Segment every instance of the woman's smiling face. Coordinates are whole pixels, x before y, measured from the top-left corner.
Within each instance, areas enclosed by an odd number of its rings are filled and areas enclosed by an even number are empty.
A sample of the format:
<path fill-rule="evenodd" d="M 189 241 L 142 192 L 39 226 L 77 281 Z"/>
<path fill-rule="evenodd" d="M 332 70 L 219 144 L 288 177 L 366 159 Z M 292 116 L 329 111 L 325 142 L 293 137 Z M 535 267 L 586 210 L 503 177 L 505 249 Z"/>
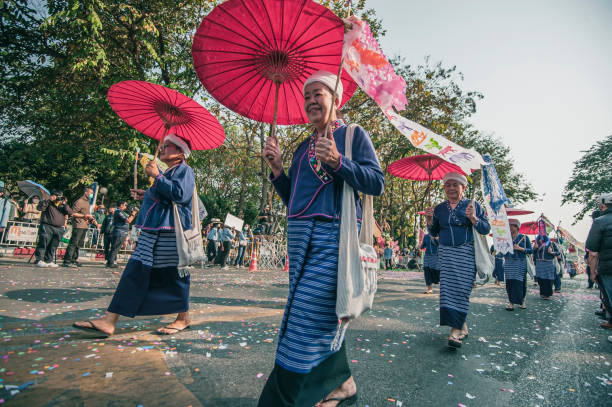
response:
<path fill-rule="evenodd" d="M 320 82 L 314 82 L 307 85 L 304 90 L 304 108 L 310 123 L 316 126 L 326 123 L 330 110 L 332 107 L 332 91 L 327 86 Z M 336 118 L 333 115 L 332 120 Z"/>

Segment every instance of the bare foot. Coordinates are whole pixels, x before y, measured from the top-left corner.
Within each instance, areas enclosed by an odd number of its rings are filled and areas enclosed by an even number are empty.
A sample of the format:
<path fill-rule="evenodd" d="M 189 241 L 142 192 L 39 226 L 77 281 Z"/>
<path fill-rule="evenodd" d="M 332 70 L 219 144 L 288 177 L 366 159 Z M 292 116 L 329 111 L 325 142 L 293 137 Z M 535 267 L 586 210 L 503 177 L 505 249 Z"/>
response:
<path fill-rule="evenodd" d="M 334 407 L 339 404 L 339 400 L 330 400 L 328 399 L 333 398 L 344 399 L 352 396 L 357 393 L 356 385 L 352 376 L 341 385 L 332 391 L 327 397 L 316 404 L 315 407 Z M 324 401 L 328 400 L 330 401 Z"/>

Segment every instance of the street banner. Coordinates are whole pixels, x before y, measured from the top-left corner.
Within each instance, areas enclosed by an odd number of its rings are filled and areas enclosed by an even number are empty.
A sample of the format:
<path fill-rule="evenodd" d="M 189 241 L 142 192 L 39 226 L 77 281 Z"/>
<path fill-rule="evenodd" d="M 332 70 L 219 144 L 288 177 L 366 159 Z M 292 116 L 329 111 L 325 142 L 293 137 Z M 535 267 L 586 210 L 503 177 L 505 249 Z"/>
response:
<path fill-rule="evenodd" d="M 225 219 L 224 224 L 230 227 L 234 227 L 237 231 L 242 229 L 244 222 L 244 220 L 237 217 L 228 213 Z"/>
<path fill-rule="evenodd" d="M 8 228 L 8 233 L 6 239 L 8 241 L 13 242 L 36 243 L 37 237 L 38 227 L 34 226 L 18 225 L 13 225 Z"/>
<path fill-rule="evenodd" d="M 493 242 L 496 252 L 503 254 L 509 253 L 513 253 L 513 241 L 511 235 L 505 204 L 510 204 L 497 173 L 491 158 L 488 154 L 484 154 L 483 159 L 485 163 L 482 167 L 481 187 L 483 192 L 487 214 L 491 228 Z"/>
<path fill-rule="evenodd" d="M 414 146 L 459 166 L 468 175 L 474 170 L 480 169 L 483 160 L 480 154 L 473 149 L 467 149 L 400 115 L 396 111 L 404 110 L 407 103 L 406 94 L 406 83 L 404 79 L 395 73 L 393 68 L 384 55 L 372 34 L 369 25 L 354 15 L 344 20 L 351 28 L 344 36 L 343 56 L 344 60 L 343 67 L 356 82 L 364 92 L 376 102 L 384 114 L 398 131 L 408 138 Z"/>

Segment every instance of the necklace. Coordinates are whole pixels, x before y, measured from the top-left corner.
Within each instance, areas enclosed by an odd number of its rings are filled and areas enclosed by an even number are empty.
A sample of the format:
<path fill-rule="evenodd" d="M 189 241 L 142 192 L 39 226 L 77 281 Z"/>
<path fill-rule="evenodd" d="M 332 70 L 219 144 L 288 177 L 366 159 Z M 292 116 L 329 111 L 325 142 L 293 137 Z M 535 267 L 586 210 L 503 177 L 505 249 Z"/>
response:
<path fill-rule="evenodd" d="M 334 178 L 323 168 L 322 163 L 317 160 L 315 155 L 317 136 L 316 138 L 317 132 L 316 129 L 310 137 L 309 150 L 309 162 L 311 167 L 317 176 L 322 182 L 327 183 Z M 330 127 L 332 134 L 339 128 L 345 124 L 341 119 L 337 119 L 330 124 Z"/>

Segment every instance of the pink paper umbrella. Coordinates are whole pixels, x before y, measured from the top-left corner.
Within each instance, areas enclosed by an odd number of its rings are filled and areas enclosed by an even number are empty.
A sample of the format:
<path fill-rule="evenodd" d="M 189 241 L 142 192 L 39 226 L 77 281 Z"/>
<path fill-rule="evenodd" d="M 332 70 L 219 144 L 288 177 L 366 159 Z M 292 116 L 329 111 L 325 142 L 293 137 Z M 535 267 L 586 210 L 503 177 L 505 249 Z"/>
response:
<path fill-rule="evenodd" d="M 387 171 L 394 176 L 410 180 L 419 181 L 428 181 L 427 191 L 429 195 L 432 180 L 441 180 L 448 172 L 457 172 L 465 175 L 462 169 L 456 165 L 446 161 L 439 157 L 431 154 L 424 154 L 407 157 L 396 161 L 392 163 L 387 167 Z"/>
<path fill-rule="evenodd" d="M 522 223 L 519 229 L 519 233 L 527 235 L 537 235 L 538 233 L 538 222 L 536 221 L 531 221 Z"/>
<path fill-rule="evenodd" d="M 192 150 L 206 150 L 213 149 L 223 144 L 225 137 L 224 129 L 214 116 L 198 103 L 192 99 L 176 91 L 163 86 L 143 81 L 129 80 L 112 85 L 108 92 L 108 100 L 115 113 L 132 127 L 149 137 L 160 141 L 155 155 L 156 159 L 160 147 L 166 135 L 171 132 L 188 141 Z"/>
<path fill-rule="evenodd" d="M 506 212 L 508 216 L 517 216 L 531 214 L 535 212 L 530 210 L 525 209 L 515 208 L 506 208 Z"/>
<path fill-rule="evenodd" d="M 337 72 L 341 62 L 344 28 L 343 21 L 325 7 L 311 0 L 229 0 L 216 7 L 202 22 L 195 35 L 192 50 L 195 71 L 204 87 L 217 101 L 238 114 L 254 120 L 272 124 L 271 136 L 274 136 L 276 124 L 302 124 L 308 122 L 304 109 L 303 84 L 310 75 L 319 70 Z M 342 104 L 348 101 L 358 86 L 344 71 L 341 77 L 344 89 Z"/>

